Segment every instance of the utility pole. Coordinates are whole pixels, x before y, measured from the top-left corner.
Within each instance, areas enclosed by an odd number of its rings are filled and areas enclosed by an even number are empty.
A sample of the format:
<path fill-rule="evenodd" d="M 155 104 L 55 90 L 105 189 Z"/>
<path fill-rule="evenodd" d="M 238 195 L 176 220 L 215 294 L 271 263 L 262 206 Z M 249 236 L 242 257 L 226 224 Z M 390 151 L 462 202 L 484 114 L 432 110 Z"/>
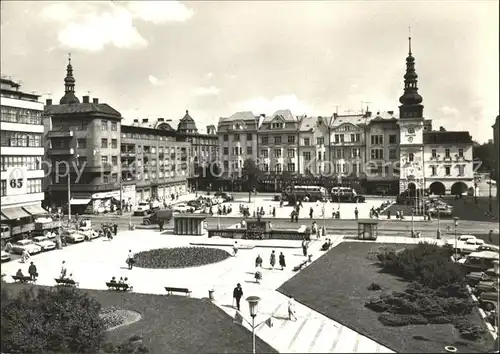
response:
<path fill-rule="evenodd" d="M 119 196 L 120 200 L 119 199 L 120 204 L 119 215 L 123 215 L 123 193 L 122 176 L 122 171 L 120 170 L 119 177 L 119 178 L 120 198 Z M 123 168 L 120 165 L 120 169 Z"/>
<path fill-rule="evenodd" d="M 336 105 L 334 106 L 336 110 L 335 111 L 336 115 L 338 115 L 338 109 L 342 106 L 338 105 Z"/>
<path fill-rule="evenodd" d="M 368 111 L 368 103 L 369 104 L 371 104 L 371 102 L 367 101 L 361 101 L 361 112 L 362 114 L 366 112 L 363 110 L 364 103 L 365 104 L 367 105 L 367 109 L 366 111 Z"/>

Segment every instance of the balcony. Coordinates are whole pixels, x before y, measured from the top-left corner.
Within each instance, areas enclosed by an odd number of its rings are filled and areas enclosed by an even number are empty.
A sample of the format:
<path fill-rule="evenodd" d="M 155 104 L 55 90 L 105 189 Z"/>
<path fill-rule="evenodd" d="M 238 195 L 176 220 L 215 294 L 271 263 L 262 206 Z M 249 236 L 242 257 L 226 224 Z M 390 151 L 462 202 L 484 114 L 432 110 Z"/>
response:
<path fill-rule="evenodd" d="M 106 184 L 71 184 L 71 192 L 91 192 L 89 193 L 98 192 L 109 191 L 114 190 L 118 187 L 113 183 Z M 51 192 L 63 192 L 67 191 L 67 184 L 53 184 L 48 186 L 48 190 Z"/>
<path fill-rule="evenodd" d="M 122 165 L 121 168 L 122 171 L 128 171 L 132 172 L 136 171 L 137 167 L 135 164 L 130 164 L 132 165 Z"/>
<path fill-rule="evenodd" d="M 72 131 L 66 130 L 68 131 L 54 131 L 54 130 L 48 132 L 47 136 L 49 139 L 54 138 L 71 138 L 74 136 L 74 132 Z"/>
<path fill-rule="evenodd" d="M 67 147 L 65 148 L 49 148 L 47 152 L 49 156 L 63 156 L 74 155 L 75 151 L 73 148 Z"/>
<path fill-rule="evenodd" d="M 112 168 L 112 165 L 108 163 L 104 163 L 106 164 L 96 165 L 86 165 L 84 169 L 84 172 L 90 173 L 94 173 L 111 172 Z"/>
<path fill-rule="evenodd" d="M 136 153 L 133 151 L 121 151 L 121 156 L 124 157 L 135 157 Z"/>

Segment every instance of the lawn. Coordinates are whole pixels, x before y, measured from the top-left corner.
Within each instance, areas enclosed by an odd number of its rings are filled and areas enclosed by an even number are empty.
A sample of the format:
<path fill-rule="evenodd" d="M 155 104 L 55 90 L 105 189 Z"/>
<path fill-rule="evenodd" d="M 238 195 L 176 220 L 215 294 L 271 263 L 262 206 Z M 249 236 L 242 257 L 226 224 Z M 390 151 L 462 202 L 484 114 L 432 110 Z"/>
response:
<path fill-rule="evenodd" d="M 142 315 L 142 319 L 135 323 L 117 329 L 108 333 L 108 338 L 113 342 L 118 343 L 136 335 L 142 335 L 144 343 L 152 354 L 175 353 L 252 353 L 252 336 L 250 332 L 240 325 L 233 323 L 233 319 L 207 300 L 202 300 L 180 296 L 168 296 L 107 291 L 84 290 L 91 296 L 97 299 L 103 307 L 113 306 L 138 312 Z M 256 347 L 258 353 L 276 353 L 275 350 L 258 338 L 256 338 Z M 14 291 L 18 291 L 27 285 L 13 284 L 5 285 Z"/>
<path fill-rule="evenodd" d="M 472 342 L 460 338 L 458 332 L 451 324 L 439 325 L 413 325 L 402 327 L 388 327 L 378 321 L 379 314 L 365 307 L 366 301 L 373 297 L 378 297 L 381 292 L 371 291 L 366 288 L 372 283 L 380 284 L 384 292 L 403 291 L 407 283 L 391 275 L 381 273 L 375 262 L 367 258 L 369 251 L 383 245 L 364 243 L 345 242 L 331 250 L 325 255 L 277 289 L 284 294 L 291 294 L 298 301 L 397 352 L 444 352 L 444 346 L 451 345 L 456 346 L 459 352 L 482 352 L 492 347 L 492 343 Z M 477 311 L 473 311 L 472 320 L 482 323 Z M 389 245 L 397 249 L 405 247 L 404 244 Z"/>

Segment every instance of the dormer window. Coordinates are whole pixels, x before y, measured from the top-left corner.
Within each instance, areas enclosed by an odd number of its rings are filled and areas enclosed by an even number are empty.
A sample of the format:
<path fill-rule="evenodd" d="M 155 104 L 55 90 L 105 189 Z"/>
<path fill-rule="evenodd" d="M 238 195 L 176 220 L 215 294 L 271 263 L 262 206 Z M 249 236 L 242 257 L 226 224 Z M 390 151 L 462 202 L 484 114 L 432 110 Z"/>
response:
<path fill-rule="evenodd" d="M 272 123 L 271 126 L 272 129 L 283 129 L 284 125 L 282 122 L 275 122 L 277 123 Z"/>

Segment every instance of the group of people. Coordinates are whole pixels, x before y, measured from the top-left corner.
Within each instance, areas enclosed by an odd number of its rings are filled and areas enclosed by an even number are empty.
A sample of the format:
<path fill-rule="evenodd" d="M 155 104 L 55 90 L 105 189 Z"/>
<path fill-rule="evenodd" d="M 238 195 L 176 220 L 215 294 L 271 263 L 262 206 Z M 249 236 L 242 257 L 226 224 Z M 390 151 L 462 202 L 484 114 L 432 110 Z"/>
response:
<path fill-rule="evenodd" d="M 119 277 L 121 278 L 117 281 L 116 282 L 116 277 L 113 276 L 111 280 L 110 279 L 110 283 L 122 284 L 126 284 L 129 287 L 131 287 L 131 285 L 128 279 L 128 277 L 122 278 L 124 277 Z"/>
<path fill-rule="evenodd" d="M 31 281 L 36 281 L 38 274 L 37 268 L 33 261 L 32 263 L 31 261 L 28 271 L 29 277 Z M 18 269 L 17 273 L 16 271 L 16 276 L 20 278 L 25 278 L 25 276 L 22 271 L 22 269 Z"/>

